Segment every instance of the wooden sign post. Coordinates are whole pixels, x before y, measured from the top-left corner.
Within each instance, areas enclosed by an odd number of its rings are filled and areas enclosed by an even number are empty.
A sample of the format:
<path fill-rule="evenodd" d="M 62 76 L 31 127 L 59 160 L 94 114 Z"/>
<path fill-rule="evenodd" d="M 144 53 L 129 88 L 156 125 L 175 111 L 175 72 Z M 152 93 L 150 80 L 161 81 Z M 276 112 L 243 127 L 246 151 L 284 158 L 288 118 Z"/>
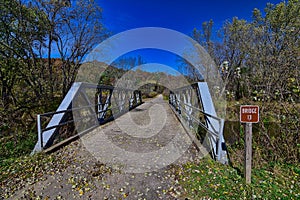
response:
<path fill-rule="evenodd" d="M 244 105 L 240 107 L 240 121 L 241 123 L 245 123 L 245 150 L 244 169 L 244 174 L 246 183 L 249 184 L 251 183 L 251 173 L 252 167 L 251 169 L 252 155 L 252 123 L 258 123 L 259 121 L 259 107 L 254 105 Z"/>

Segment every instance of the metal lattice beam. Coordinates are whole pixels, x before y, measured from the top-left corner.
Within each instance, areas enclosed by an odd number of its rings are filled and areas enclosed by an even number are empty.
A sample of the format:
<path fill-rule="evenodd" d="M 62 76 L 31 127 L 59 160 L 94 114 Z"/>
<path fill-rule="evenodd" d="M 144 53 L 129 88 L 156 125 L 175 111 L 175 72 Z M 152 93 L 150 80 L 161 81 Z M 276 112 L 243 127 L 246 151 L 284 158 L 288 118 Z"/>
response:
<path fill-rule="evenodd" d="M 212 153 L 212 156 L 217 160 L 222 163 L 228 163 L 227 150 L 223 149 L 225 142 L 223 134 L 224 123 L 224 119 L 217 117 L 215 109 L 210 92 L 208 86 L 206 82 L 199 82 L 192 85 L 177 89 L 170 92 L 169 102 L 183 124 L 184 123 L 190 129 L 195 129 L 195 127 L 200 127 L 206 130 L 206 137 L 208 140 L 208 144 Z M 196 133 L 195 138 L 200 139 Z M 199 130 L 193 130 L 195 132 Z"/>
<path fill-rule="evenodd" d="M 75 82 L 70 89 L 55 113 L 53 112 L 37 115 L 38 140 L 32 153 L 38 152 L 51 146 L 60 128 L 69 124 L 79 123 L 81 129 L 77 129 L 78 135 L 113 119 L 142 104 L 142 97 L 140 91 L 124 88 L 101 85 L 96 85 L 79 82 Z M 43 127 L 42 118 L 49 117 L 51 118 L 46 127 Z M 67 118 L 71 115 L 73 116 L 71 120 Z"/>

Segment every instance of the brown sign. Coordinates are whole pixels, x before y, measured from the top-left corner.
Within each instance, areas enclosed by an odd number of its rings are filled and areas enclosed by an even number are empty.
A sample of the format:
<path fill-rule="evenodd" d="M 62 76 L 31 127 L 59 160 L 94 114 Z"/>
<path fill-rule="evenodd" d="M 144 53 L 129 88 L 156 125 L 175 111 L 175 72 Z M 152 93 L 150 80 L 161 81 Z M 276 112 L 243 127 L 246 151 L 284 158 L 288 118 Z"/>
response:
<path fill-rule="evenodd" d="M 259 106 L 253 105 L 244 105 L 240 106 L 240 122 L 245 123 L 255 123 L 259 122 Z"/>

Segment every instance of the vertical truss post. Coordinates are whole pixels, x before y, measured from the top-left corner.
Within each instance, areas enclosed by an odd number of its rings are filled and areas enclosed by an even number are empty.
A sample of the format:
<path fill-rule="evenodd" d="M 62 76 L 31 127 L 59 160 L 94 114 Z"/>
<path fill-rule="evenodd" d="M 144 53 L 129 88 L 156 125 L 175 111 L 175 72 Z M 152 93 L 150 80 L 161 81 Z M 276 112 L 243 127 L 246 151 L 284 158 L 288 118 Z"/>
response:
<path fill-rule="evenodd" d="M 176 95 L 177 99 L 177 109 L 180 116 L 181 114 L 181 95 L 179 91 L 177 97 Z"/>
<path fill-rule="evenodd" d="M 138 91 L 138 103 L 141 104 L 142 102 L 142 96 L 141 91 Z"/>
<path fill-rule="evenodd" d="M 135 96 L 134 92 L 130 92 L 129 98 L 130 96 L 129 101 L 129 109 L 132 109 L 134 105 L 134 98 L 135 100 L 134 96 Z"/>
<path fill-rule="evenodd" d="M 220 123 L 219 127 L 218 140 L 218 146 L 217 159 L 218 161 L 222 161 L 223 154 L 222 143 L 223 132 L 224 124 L 224 119 L 220 119 L 219 123 Z"/>
<path fill-rule="evenodd" d="M 101 103 L 102 107 L 100 116 L 98 120 L 102 121 L 103 120 L 104 120 L 107 110 L 107 109 L 111 103 L 112 89 L 108 89 L 109 92 L 107 96 L 104 104 Z M 102 89 L 101 92 L 102 94 Z"/>
<path fill-rule="evenodd" d="M 98 93 L 100 93 L 96 96 L 98 96 L 97 100 L 98 98 L 97 102 L 98 112 L 98 119 L 99 119 L 103 118 L 101 116 L 103 110 L 102 97 L 102 89 L 100 88 L 98 88 Z"/>
<path fill-rule="evenodd" d="M 37 151 L 41 151 L 43 148 L 43 138 L 42 131 L 40 114 L 38 114 L 37 117 L 37 122 L 38 138 L 38 146 Z"/>

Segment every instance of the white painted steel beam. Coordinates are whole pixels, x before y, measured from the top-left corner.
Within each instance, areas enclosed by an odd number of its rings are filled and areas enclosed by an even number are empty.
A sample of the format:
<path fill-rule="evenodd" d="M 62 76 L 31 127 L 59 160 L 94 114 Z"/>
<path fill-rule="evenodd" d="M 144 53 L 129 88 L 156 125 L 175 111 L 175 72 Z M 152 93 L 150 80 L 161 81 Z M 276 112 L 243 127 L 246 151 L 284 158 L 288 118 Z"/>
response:
<path fill-rule="evenodd" d="M 216 136 L 212 135 L 210 135 L 214 141 L 218 141 L 218 143 L 212 143 L 214 152 L 217 156 L 217 160 L 223 163 L 228 163 L 227 154 L 226 150 L 222 150 L 222 143 L 225 143 L 224 136 L 223 137 L 224 120 L 219 121 L 209 116 L 206 116 L 206 122 L 207 120 L 208 129 L 212 132 L 216 132 L 217 130 L 220 139 L 216 138 Z M 202 106 L 204 112 L 210 115 L 217 117 L 217 115 L 208 86 L 206 82 L 198 82 L 198 87 L 200 92 L 199 96 L 201 99 Z"/>
<path fill-rule="evenodd" d="M 56 111 L 58 111 L 57 112 L 66 110 L 71 107 L 72 101 L 73 99 L 78 93 L 79 92 L 82 85 L 82 82 L 75 82 L 72 86 L 63 100 Z M 40 137 L 38 142 L 36 144 L 34 149 L 32 153 L 42 151 L 42 147 L 43 147 L 47 146 L 50 141 L 51 143 L 51 140 L 54 134 L 55 134 L 56 128 L 54 128 L 41 133 L 40 132 Z M 65 113 L 61 113 L 57 114 L 54 114 L 51 119 L 46 128 L 57 125 L 62 121 L 64 114 Z"/>

